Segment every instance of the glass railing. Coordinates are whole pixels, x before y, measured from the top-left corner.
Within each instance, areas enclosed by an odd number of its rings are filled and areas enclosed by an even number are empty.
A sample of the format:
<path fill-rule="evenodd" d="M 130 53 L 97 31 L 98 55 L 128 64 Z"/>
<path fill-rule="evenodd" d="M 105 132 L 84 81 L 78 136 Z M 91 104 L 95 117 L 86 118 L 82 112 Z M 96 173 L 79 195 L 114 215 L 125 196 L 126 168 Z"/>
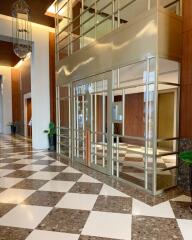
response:
<path fill-rule="evenodd" d="M 64 58 L 83 48 L 91 43 L 96 40 L 100 39 L 108 33 L 119 27 L 123 24 L 125 24 L 132 19 L 134 19 L 138 16 L 144 12 L 149 10 L 159 4 L 172 12 L 180 15 L 180 0 L 83 0 L 79 1 L 75 0 L 58 0 L 55 4 L 56 17 L 55 21 L 56 27 L 56 38 L 57 60 L 59 61 Z"/>

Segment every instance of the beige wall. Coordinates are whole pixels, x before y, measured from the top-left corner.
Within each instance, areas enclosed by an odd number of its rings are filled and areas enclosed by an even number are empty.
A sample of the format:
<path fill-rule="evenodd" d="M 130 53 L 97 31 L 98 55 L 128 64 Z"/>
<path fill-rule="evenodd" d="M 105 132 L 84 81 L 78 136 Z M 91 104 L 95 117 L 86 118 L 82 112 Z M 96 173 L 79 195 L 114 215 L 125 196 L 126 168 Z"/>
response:
<path fill-rule="evenodd" d="M 174 133 L 174 92 L 171 92 L 167 93 L 163 93 L 159 94 L 159 98 L 158 119 L 158 138 L 169 138 L 173 137 Z M 163 142 L 158 146 L 161 147 L 168 148 L 173 147 L 173 143 L 170 141 L 168 142 Z"/>

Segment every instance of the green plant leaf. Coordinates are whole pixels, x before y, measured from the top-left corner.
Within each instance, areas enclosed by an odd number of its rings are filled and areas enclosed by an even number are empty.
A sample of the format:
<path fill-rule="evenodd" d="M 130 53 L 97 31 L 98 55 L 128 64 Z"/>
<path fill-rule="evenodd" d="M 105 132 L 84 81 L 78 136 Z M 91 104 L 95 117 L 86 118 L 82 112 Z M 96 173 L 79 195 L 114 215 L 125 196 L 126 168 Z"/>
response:
<path fill-rule="evenodd" d="M 49 130 L 44 130 L 44 133 L 46 133 L 50 136 L 52 136 L 56 134 L 56 127 L 54 123 L 52 122 L 50 122 L 49 125 Z"/>
<path fill-rule="evenodd" d="M 186 151 L 181 153 L 180 152 L 179 156 L 182 161 L 188 165 L 192 165 L 192 151 Z"/>

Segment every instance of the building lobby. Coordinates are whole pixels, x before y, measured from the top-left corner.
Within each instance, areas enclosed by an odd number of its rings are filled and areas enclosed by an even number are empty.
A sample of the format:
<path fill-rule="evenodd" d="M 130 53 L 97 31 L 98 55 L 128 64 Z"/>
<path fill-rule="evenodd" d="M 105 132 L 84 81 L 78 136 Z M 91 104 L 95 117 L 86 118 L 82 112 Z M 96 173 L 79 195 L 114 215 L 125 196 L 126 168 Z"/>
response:
<path fill-rule="evenodd" d="M 192 0 L 186 0 L 8 0 L 1 0 L 0 5 L 0 240 L 93 240 L 192 240 L 192 52 Z"/>

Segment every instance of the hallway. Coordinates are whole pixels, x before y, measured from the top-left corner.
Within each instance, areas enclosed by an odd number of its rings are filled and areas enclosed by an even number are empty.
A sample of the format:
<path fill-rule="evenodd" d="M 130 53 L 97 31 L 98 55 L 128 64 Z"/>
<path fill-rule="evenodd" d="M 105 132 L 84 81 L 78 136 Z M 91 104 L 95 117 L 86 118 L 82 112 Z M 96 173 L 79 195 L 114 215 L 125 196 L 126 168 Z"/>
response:
<path fill-rule="evenodd" d="M 139 240 L 164 239 L 162 240 L 181 239 L 190 240 L 192 235 L 192 215 L 188 209 L 190 197 L 186 195 L 177 189 L 173 189 L 161 196 L 157 197 L 153 197 L 142 191 L 81 165 L 76 163 L 72 166 L 65 160 L 54 154 L 44 151 L 36 151 L 31 148 L 30 142 L 21 138 L 16 138 L 0 135 L 0 240 L 38 240 L 42 238 L 49 240 L 103 240 L 107 239 L 120 240 Z"/>

